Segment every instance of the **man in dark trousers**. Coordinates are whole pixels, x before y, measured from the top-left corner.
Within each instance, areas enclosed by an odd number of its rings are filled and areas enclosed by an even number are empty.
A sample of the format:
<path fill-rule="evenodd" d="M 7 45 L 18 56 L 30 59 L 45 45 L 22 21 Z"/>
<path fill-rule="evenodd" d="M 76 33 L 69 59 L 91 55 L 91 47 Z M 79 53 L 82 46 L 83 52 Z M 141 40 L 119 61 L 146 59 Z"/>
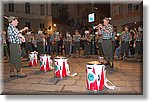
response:
<path fill-rule="evenodd" d="M 25 39 L 23 35 L 22 36 L 22 32 L 28 29 L 27 27 L 23 27 L 25 28 L 19 31 L 16 27 L 17 25 L 18 27 L 18 23 L 19 23 L 17 19 L 19 18 L 12 16 L 10 16 L 9 18 L 8 16 L 9 27 L 8 25 L 8 29 L 7 33 L 8 31 L 8 36 L 10 44 L 10 77 L 19 76 L 19 77 L 23 77 L 27 76 L 23 73 L 21 66 L 21 51 L 20 44 L 23 42 L 25 42 Z M 16 69 L 17 73 L 13 70 Z"/>
<path fill-rule="evenodd" d="M 127 25 L 126 27 L 125 25 L 124 30 L 122 33 L 121 38 L 121 56 L 122 58 L 120 59 L 127 60 L 128 54 L 129 44 L 131 37 L 131 35 L 129 31 L 127 30 L 129 29 Z"/>
<path fill-rule="evenodd" d="M 110 18 L 106 17 L 103 19 L 103 24 L 100 24 L 98 25 L 101 31 L 102 37 L 102 47 L 104 55 L 104 57 L 110 66 L 110 67 L 114 69 L 113 66 L 114 68 L 113 64 L 114 66 L 113 61 L 113 48 L 112 41 L 113 27 L 110 23 L 109 25 Z"/>

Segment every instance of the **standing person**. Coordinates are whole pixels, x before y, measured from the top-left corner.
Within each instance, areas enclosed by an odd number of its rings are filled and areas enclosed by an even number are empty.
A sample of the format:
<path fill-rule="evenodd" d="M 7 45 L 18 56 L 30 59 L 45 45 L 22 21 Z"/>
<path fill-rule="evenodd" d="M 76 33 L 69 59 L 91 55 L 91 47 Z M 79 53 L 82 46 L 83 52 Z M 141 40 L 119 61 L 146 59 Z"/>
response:
<path fill-rule="evenodd" d="M 38 57 L 39 59 L 40 55 L 44 53 L 43 40 L 43 35 L 44 34 L 41 33 L 37 34 L 36 40 L 37 42 L 37 47 Z"/>
<path fill-rule="evenodd" d="M 8 36 L 10 43 L 10 77 L 12 77 L 16 76 L 16 75 L 20 77 L 24 77 L 26 76 L 23 72 L 21 66 L 21 51 L 20 44 L 23 42 L 25 42 L 25 38 L 24 37 L 21 33 L 29 28 L 25 27 L 23 27 L 25 28 L 19 31 L 16 27 L 17 25 L 18 27 L 18 18 L 16 17 L 11 16 L 9 17 L 8 18 L 9 25 L 8 28 Z M 15 68 L 17 71 L 17 75 L 14 71 Z"/>
<path fill-rule="evenodd" d="M 114 67 L 113 60 L 113 53 L 112 44 L 112 40 L 113 26 L 110 24 L 109 23 L 110 19 L 107 17 L 106 16 L 103 20 L 103 25 L 101 24 L 99 24 L 99 28 L 101 29 L 102 39 L 103 39 L 102 43 L 102 47 L 104 55 L 104 57 L 112 69 Z"/>
<path fill-rule="evenodd" d="M 6 59 L 10 59 L 9 58 L 8 45 L 6 32 L 4 31 L 3 30 L 1 37 L 2 35 L 2 42 L 3 48 L 3 52 L 6 56 Z"/>
<path fill-rule="evenodd" d="M 68 33 L 70 32 L 67 32 L 64 40 L 65 45 L 64 43 L 65 49 L 65 54 L 68 58 L 70 55 L 70 47 L 72 43 L 72 39 L 71 34 Z"/>
<path fill-rule="evenodd" d="M 128 30 L 129 30 L 127 25 L 126 27 L 125 25 L 124 30 L 122 33 L 121 38 L 121 58 L 122 56 L 123 60 L 126 60 L 128 56 L 128 53 L 129 49 L 128 51 L 129 47 L 129 43 L 131 34 L 130 33 Z"/>
<path fill-rule="evenodd" d="M 98 35 L 96 36 L 96 40 L 98 47 L 98 53 L 99 51 L 98 55 L 100 56 L 104 56 L 102 46 L 102 41 L 103 41 L 101 32 L 99 31 L 98 30 Z"/>
<path fill-rule="evenodd" d="M 74 57 L 77 52 L 80 57 L 80 46 L 81 34 L 77 31 L 79 30 L 75 30 L 75 35 L 73 35 L 74 47 L 74 52 L 73 50 L 74 55 Z"/>
<path fill-rule="evenodd" d="M 36 40 L 37 34 L 34 34 L 33 36 L 34 38 L 32 42 L 33 43 L 33 47 L 34 51 L 37 51 L 37 38 Z"/>
<path fill-rule="evenodd" d="M 54 46 L 55 42 L 54 37 L 54 32 L 52 32 L 50 36 L 50 51 L 51 57 L 54 53 Z"/>
<path fill-rule="evenodd" d="M 115 57 L 117 61 L 120 57 L 120 53 L 121 47 L 120 42 L 120 38 L 121 37 L 117 36 L 115 38 Z"/>
<path fill-rule="evenodd" d="M 58 44 L 58 54 L 60 54 L 60 52 L 62 56 L 63 52 L 63 37 L 61 33 L 59 34 L 60 40 Z"/>
<path fill-rule="evenodd" d="M 116 32 L 113 32 L 112 35 L 112 44 L 113 56 L 114 58 L 115 48 L 115 40 L 116 42 L 115 38 Z"/>
<path fill-rule="evenodd" d="M 26 57 L 28 57 L 29 53 L 33 51 L 32 44 L 32 39 L 31 32 L 27 32 L 25 35 L 25 41 L 26 39 L 25 45 L 26 53 Z"/>
<path fill-rule="evenodd" d="M 84 46 L 85 53 L 85 57 L 90 57 L 91 45 L 92 37 L 88 31 L 85 35 L 85 48 Z"/>
<path fill-rule="evenodd" d="M 55 32 L 54 35 L 54 49 L 56 52 L 56 56 L 60 55 L 59 54 L 58 50 L 59 48 L 58 44 L 59 46 L 60 37 L 59 32 Z"/>
<path fill-rule="evenodd" d="M 46 53 L 47 48 L 46 50 L 47 46 L 46 36 L 44 34 L 40 34 L 42 39 L 43 45 L 43 52 L 41 53 Z"/>
<path fill-rule="evenodd" d="M 47 48 L 47 54 L 51 55 L 50 54 L 50 34 L 47 34 L 46 36 Z"/>
<path fill-rule="evenodd" d="M 135 57 L 134 55 L 135 59 L 139 59 L 142 58 L 142 52 L 143 48 L 141 47 L 143 47 L 142 42 L 143 36 L 143 32 L 140 26 L 139 26 L 137 31 L 135 35 L 135 40 L 134 44 L 135 48 Z"/>

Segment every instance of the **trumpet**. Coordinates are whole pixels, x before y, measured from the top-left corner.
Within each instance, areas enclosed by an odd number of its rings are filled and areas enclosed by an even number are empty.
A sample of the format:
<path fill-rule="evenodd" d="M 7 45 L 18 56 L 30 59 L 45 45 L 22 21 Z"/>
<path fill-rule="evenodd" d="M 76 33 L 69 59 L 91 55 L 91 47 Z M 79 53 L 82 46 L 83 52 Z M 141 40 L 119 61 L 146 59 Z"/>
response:
<path fill-rule="evenodd" d="M 94 29 L 102 28 L 103 25 L 101 23 L 96 26 L 93 26 L 93 30 Z"/>

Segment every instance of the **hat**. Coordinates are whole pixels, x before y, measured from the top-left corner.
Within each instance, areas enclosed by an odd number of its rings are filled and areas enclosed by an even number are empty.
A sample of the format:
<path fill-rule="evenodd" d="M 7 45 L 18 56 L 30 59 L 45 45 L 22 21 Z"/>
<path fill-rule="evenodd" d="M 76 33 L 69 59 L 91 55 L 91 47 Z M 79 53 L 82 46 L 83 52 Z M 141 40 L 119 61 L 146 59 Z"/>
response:
<path fill-rule="evenodd" d="M 9 15 L 8 20 L 9 23 L 13 21 L 12 20 L 18 19 L 18 17 L 10 16 Z"/>
<path fill-rule="evenodd" d="M 112 19 L 107 17 L 106 17 L 102 20 L 105 20 L 110 21 Z"/>

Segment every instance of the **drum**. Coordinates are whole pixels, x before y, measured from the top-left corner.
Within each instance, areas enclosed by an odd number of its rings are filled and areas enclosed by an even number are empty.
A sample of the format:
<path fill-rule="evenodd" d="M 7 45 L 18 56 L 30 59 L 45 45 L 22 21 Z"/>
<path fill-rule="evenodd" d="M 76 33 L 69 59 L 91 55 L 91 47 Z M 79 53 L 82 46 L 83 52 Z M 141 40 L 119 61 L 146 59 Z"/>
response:
<path fill-rule="evenodd" d="M 28 57 L 29 57 L 30 61 L 29 62 L 29 66 L 37 66 L 38 61 L 37 60 L 37 56 L 38 52 L 34 51 L 35 52 L 31 52 Z"/>
<path fill-rule="evenodd" d="M 45 71 L 45 72 L 53 69 L 52 66 L 52 61 L 50 56 L 45 54 L 43 55 L 41 55 L 40 58 L 40 69 L 41 71 Z"/>
<path fill-rule="evenodd" d="M 61 78 L 65 77 L 69 75 L 69 66 L 67 62 L 68 59 L 65 57 L 56 57 L 55 59 L 54 57 L 55 64 L 55 68 L 54 66 L 55 72 L 55 76 L 59 78 Z"/>
<path fill-rule="evenodd" d="M 105 70 L 104 72 L 105 68 L 105 65 L 102 64 L 97 61 L 93 61 L 91 62 L 87 62 L 86 69 L 86 79 L 87 89 L 96 91 L 99 90 L 103 90 L 104 86 Z"/>

